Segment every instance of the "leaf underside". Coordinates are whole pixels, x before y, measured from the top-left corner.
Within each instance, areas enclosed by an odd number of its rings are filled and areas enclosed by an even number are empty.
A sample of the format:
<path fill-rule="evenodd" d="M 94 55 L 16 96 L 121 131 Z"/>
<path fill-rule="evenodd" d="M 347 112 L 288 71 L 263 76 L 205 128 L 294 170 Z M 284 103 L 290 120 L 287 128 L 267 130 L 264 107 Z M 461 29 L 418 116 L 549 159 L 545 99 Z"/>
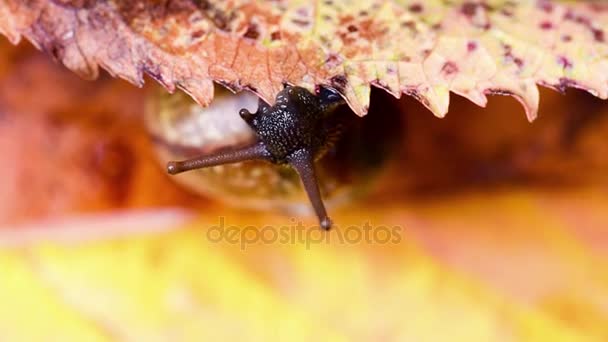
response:
<path fill-rule="evenodd" d="M 605 35 L 608 24 L 608 5 L 597 1 L 535 1 L 527 0 L 491 1 L 398 0 L 388 1 L 292 1 L 118 0 L 0 0 L 0 32 L 16 45 L 23 36 L 39 48 L 50 53 L 70 69 L 87 78 L 96 78 L 99 65 L 113 75 L 142 86 L 144 72 L 155 79 L 170 91 L 181 88 L 204 106 L 213 99 L 213 80 L 236 91 L 247 88 L 271 103 L 286 82 L 313 90 L 320 85 L 330 86 L 340 91 L 356 114 L 364 115 L 368 110 L 371 85 L 383 88 L 397 97 L 406 94 L 414 96 L 437 116 L 442 117 L 448 112 L 450 91 L 460 95 L 483 107 L 487 102 L 486 94 L 509 94 L 521 101 L 530 120 L 536 117 L 539 104 L 538 84 L 560 90 L 572 87 L 583 89 L 603 99 L 608 98 L 608 48 Z"/>

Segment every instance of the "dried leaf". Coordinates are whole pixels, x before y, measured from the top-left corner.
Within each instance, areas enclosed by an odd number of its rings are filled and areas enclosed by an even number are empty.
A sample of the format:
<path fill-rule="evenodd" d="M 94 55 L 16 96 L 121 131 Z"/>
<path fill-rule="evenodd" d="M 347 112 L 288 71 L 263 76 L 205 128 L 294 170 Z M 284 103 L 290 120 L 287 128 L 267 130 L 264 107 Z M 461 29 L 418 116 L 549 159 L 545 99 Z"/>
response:
<path fill-rule="evenodd" d="M 272 100 L 285 81 L 312 89 L 319 85 L 330 85 L 341 91 L 354 111 L 361 115 L 367 113 L 371 85 L 382 87 L 394 95 L 408 94 L 416 97 L 437 116 L 443 117 L 448 109 L 450 91 L 459 94 L 482 106 L 487 103 L 486 94 L 508 94 L 517 97 L 524 104 L 529 120 L 536 117 L 539 101 L 538 84 L 562 90 L 568 87 L 582 88 L 603 99 L 608 98 L 608 46 L 605 39 L 605 31 L 608 20 L 608 5 L 592 1 L 501 1 L 424 1 L 414 0 L 392 1 L 319 1 L 312 4 L 306 1 L 215 1 L 193 0 L 158 1 L 32 0 L 0 0 L 0 31 L 16 44 L 22 35 L 38 47 L 51 53 L 69 68 L 88 78 L 97 77 L 99 65 L 113 74 L 141 86 L 144 71 L 172 91 L 179 86 L 205 106 L 213 97 L 212 80 L 238 90 L 245 88 L 255 92 L 266 100 Z"/>

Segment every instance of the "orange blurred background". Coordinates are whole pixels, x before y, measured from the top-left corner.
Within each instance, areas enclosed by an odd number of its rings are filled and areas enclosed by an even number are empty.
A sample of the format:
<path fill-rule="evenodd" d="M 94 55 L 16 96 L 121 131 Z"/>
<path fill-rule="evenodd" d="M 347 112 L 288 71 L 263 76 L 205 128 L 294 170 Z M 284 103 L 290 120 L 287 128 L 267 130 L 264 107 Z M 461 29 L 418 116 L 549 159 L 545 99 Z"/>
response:
<path fill-rule="evenodd" d="M 508 97 L 492 97 L 486 110 L 453 95 L 450 114 L 444 119 L 436 119 L 411 97 L 397 100 L 376 89 L 372 97 L 371 115 L 383 115 L 386 110 L 400 110 L 403 122 L 386 122 L 403 127 L 398 135 L 399 149 L 387 164 L 372 195 L 334 211 L 334 220 L 340 223 L 327 243 L 319 231 L 304 230 L 307 239 L 290 243 L 262 242 L 259 233 L 245 228 L 269 226 L 278 227 L 292 222 L 278 213 L 258 213 L 223 207 L 212 199 L 200 198 L 171 182 L 158 162 L 142 122 L 145 95 L 150 89 L 140 89 L 104 74 L 98 81 L 85 82 L 25 44 L 15 47 L 0 41 L 0 153 L 4 167 L 0 169 L 0 340 L 199 341 L 208 339 L 240 338 L 250 340 L 321 338 L 331 340 L 608 340 L 608 105 L 580 91 L 569 91 L 565 96 L 543 88 L 539 120 L 528 124 L 520 104 Z M 346 227 L 399 227 L 397 242 L 365 241 L 339 242 L 338 236 Z M 238 243 L 210 239 L 210 230 L 223 216 L 228 224 L 237 227 Z M 258 234 L 255 242 L 245 243 L 246 234 Z M 314 224 L 314 219 L 304 218 L 305 225 Z M 145 88 L 157 87 L 150 80 Z"/>

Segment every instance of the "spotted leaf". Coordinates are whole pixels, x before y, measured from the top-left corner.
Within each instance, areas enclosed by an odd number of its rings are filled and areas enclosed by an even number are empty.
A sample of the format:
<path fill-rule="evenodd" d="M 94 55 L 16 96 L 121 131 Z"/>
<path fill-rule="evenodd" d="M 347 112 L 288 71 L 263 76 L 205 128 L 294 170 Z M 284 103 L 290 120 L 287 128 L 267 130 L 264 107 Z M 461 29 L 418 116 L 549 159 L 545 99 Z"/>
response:
<path fill-rule="evenodd" d="M 371 1 L 245 1 L 176 0 L 172 1 L 76 0 L 0 0 L 0 31 L 16 44 L 23 36 L 39 48 L 49 52 L 69 68 L 88 78 L 97 77 L 99 65 L 112 74 L 141 86 L 145 72 L 172 91 L 179 86 L 204 106 L 213 98 L 213 80 L 235 90 L 249 89 L 270 102 L 285 82 L 313 89 L 321 85 L 334 87 L 341 92 L 355 112 L 363 116 L 368 110 L 371 85 L 381 87 L 398 97 L 402 94 L 413 95 L 440 118 L 447 113 L 451 91 L 483 107 L 487 102 L 486 94 L 511 94 L 523 103 L 529 120 L 536 117 L 539 104 L 538 84 L 562 90 L 568 87 L 582 88 L 601 98 L 608 98 L 608 49 L 605 33 L 608 23 L 608 5 L 595 1 L 552 1 L 548 0 L 424 1 L 417 0 Z"/>

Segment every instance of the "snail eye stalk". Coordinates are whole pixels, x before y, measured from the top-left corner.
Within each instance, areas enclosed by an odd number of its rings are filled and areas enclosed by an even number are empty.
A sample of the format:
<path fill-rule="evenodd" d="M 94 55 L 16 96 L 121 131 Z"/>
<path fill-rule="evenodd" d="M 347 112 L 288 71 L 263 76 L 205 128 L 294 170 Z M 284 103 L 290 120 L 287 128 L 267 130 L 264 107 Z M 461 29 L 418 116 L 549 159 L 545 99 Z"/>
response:
<path fill-rule="evenodd" d="M 320 191 L 315 170 L 315 161 L 321 157 L 332 142 L 330 138 L 338 131 L 337 127 L 330 118 L 335 108 L 342 103 L 338 95 L 333 93 L 316 96 L 304 88 L 288 86 L 277 95 L 277 105 L 271 106 L 260 100 L 258 109 L 254 114 L 245 109 L 241 109 L 239 115 L 253 130 L 258 138 L 257 142 L 252 145 L 229 151 L 196 157 L 188 160 L 168 163 L 167 170 L 170 175 L 197 169 L 251 160 L 265 160 L 272 163 L 290 165 L 298 174 L 322 228 L 326 230 L 331 228 L 332 223 L 327 214 Z"/>
<path fill-rule="evenodd" d="M 234 163 L 251 160 L 268 160 L 270 156 L 265 147 L 260 143 L 256 143 L 256 144 L 238 149 L 209 155 L 204 155 L 183 161 L 172 161 L 167 164 L 167 172 L 172 175 L 178 174 L 184 172 L 203 168 L 216 166 L 225 164 Z"/>
<path fill-rule="evenodd" d="M 289 162 L 299 175 L 303 185 L 319 221 L 321 228 L 327 230 L 331 228 L 332 223 L 327 214 L 320 192 L 315 171 L 314 162 L 310 153 L 305 150 L 300 150 L 291 157 Z"/>

